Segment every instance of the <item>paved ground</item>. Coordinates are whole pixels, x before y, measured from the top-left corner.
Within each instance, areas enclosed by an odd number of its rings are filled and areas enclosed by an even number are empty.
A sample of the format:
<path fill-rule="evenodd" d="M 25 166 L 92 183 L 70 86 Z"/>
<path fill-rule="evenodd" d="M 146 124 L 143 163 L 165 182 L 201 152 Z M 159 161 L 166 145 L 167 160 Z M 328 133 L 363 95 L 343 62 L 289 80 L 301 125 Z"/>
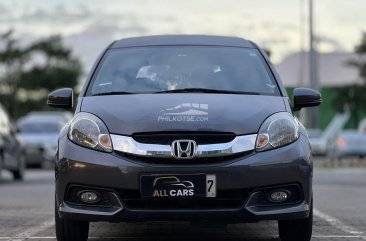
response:
<path fill-rule="evenodd" d="M 337 169 L 317 169 L 314 178 L 315 206 L 314 240 L 334 241 L 350 241 L 366 240 L 366 168 L 339 168 Z M 53 171 L 32 170 L 27 173 L 25 182 L 13 182 L 8 173 L 3 172 L 3 177 L 0 183 L 0 240 L 14 240 L 18 241 L 29 240 L 55 240 L 53 213 Z M 192 226 L 188 223 L 177 223 L 159 222 L 161 223 L 137 224 L 117 224 L 99 223 L 91 225 L 90 240 L 219 240 L 263 241 L 278 240 L 277 226 L 275 222 L 265 222 L 254 224 L 248 224 L 221 226 Z"/>

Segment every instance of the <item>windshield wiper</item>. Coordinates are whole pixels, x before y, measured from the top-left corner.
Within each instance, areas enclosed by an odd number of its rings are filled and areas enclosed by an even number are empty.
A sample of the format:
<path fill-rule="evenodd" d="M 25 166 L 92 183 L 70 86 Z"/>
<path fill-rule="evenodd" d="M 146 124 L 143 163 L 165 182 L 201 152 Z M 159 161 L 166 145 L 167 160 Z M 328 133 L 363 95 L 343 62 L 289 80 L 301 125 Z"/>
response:
<path fill-rule="evenodd" d="M 181 89 L 167 90 L 155 92 L 152 93 L 215 93 L 230 94 L 234 94 L 251 95 L 260 95 L 260 93 L 254 92 L 237 91 L 229 90 L 208 89 L 205 88 L 185 88 Z"/>
<path fill-rule="evenodd" d="M 103 92 L 94 94 L 91 96 L 97 96 L 112 95 L 126 95 L 133 94 L 135 93 L 120 91 L 113 91 L 109 92 Z"/>
<path fill-rule="evenodd" d="M 260 95 L 260 93 L 254 92 L 237 91 L 233 90 L 221 90 L 217 89 L 197 88 L 184 88 L 182 89 L 166 90 L 162 91 L 150 92 L 142 92 L 134 93 L 130 92 L 118 91 L 105 92 L 93 94 L 93 96 L 117 95 L 121 95 L 140 94 L 147 94 L 168 93 L 212 93 L 231 94 L 252 95 Z"/>

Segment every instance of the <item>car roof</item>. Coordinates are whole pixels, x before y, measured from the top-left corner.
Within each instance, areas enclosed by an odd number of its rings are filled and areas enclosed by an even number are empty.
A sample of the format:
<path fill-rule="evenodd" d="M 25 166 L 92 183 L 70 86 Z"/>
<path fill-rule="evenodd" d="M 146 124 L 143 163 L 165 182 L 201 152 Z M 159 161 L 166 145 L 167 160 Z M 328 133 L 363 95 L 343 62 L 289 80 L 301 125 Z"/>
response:
<path fill-rule="evenodd" d="M 358 131 L 359 130 L 354 130 L 348 129 L 350 130 L 343 130 L 340 134 L 340 135 L 345 137 L 350 136 L 366 136 L 366 134 Z"/>
<path fill-rule="evenodd" d="M 242 38 L 236 37 L 217 36 L 209 35 L 156 35 L 154 36 L 150 36 L 127 38 L 118 40 L 111 44 L 110 48 L 138 47 L 149 46 L 164 46 L 185 45 L 189 46 L 191 45 L 198 46 L 196 45 L 209 46 L 219 46 L 236 47 L 253 48 L 257 48 L 252 42 Z"/>
<path fill-rule="evenodd" d="M 25 123 L 57 123 L 62 125 L 66 123 L 66 120 L 63 118 L 59 116 L 37 116 L 33 115 L 35 116 L 27 116 L 22 118 L 18 120 L 17 124 L 20 125 L 24 124 Z"/>
<path fill-rule="evenodd" d="M 72 116 L 72 113 L 68 111 L 33 111 L 29 113 L 28 112 L 27 116 Z"/>

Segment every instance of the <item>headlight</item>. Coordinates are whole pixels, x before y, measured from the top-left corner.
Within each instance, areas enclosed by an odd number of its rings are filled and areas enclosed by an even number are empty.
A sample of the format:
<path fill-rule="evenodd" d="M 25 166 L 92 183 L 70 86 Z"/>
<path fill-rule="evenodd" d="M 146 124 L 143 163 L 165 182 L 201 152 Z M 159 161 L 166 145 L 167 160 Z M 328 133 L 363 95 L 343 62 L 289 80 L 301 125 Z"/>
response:
<path fill-rule="evenodd" d="M 112 150 L 112 144 L 109 132 L 106 126 L 99 118 L 89 113 L 81 112 L 75 115 L 70 124 L 70 129 L 68 133 L 68 136 L 71 141 L 79 145 L 89 148 L 102 151 L 111 152 Z"/>
<path fill-rule="evenodd" d="M 256 143 L 256 151 L 262 151 L 267 150 L 279 147 L 289 144 L 297 140 L 299 135 L 299 130 L 298 123 L 292 115 L 286 112 L 280 112 L 272 115 L 266 119 L 260 128 L 257 138 Z"/>

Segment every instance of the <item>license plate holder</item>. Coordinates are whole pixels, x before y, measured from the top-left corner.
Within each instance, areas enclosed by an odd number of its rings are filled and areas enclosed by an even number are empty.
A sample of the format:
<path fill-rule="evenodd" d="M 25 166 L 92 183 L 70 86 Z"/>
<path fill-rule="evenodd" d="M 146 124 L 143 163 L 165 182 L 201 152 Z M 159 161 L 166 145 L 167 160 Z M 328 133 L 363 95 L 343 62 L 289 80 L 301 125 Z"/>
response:
<path fill-rule="evenodd" d="M 216 197 L 216 175 L 210 174 L 153 174 L 149 175 L 142 175 L 140 178 L 140 189 L 141 197 L 144 198 L 162 199 L 171 198 L 211 198 Z"/>

